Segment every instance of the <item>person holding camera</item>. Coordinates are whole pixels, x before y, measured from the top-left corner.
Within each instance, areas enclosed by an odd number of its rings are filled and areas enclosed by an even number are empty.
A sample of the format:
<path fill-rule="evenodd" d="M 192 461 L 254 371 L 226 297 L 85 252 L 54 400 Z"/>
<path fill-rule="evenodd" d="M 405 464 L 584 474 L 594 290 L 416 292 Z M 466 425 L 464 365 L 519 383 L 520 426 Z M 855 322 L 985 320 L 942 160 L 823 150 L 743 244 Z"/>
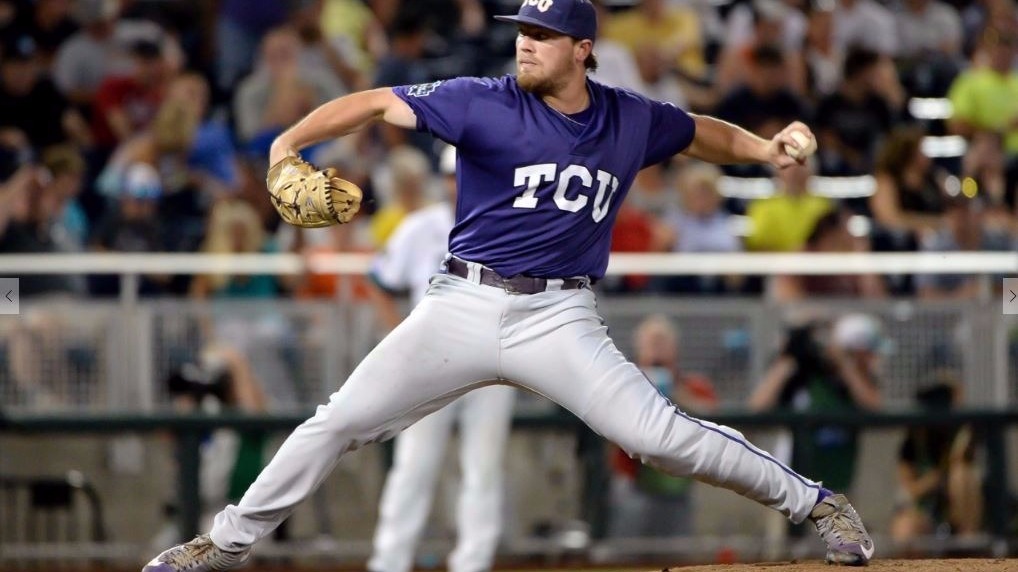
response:
<path fill-rule="evenodd" d="M 202 350 L 195 360 L 184 363 L 169 373 L 164 382 L 164 388 L 175 412 L 183 414 L 202 412 L 208 414 L 235 412 L 254 414 L 264 413 L 269 408 L 269 398 L 245 356 L 237 350 L 220 344 L 211 344 Z M 213 431 L 203 437 L 200 453 L 202 458 L 199 486 L 203 522 L 210 523 L 213 515 L 208 513 L 209 507 L 238 500 L 263 467 L 268 434 L 260 430 L 236 430 L 221 428 Z M 179 509 L 175 493 L 164 506 L 164 525 L 151 541 L 154 547 L 183 540 L 175 518 Z"/>
<path fill-rule="evenodd" d="M 825 412 L 879 409 L 882 401 L 877 378 L 879 358 L 888 345 L 878 319 L 862 314 L 848 314 L 838 319 L 831 328 L 818 322 L 792 327 L 787 334 L 786 343 L 750 397 L 748 405 L 752 411 L 779 410 Z M 812 460 L 811 470 L 825 486 L 838 490 L 848 489 L 853 477 L 858 446 L 855 429 L 836 426 L 820 426 L 813 431 L 811 443 L 782 443 L 774 449 L 776 457 L 783 450 L 795 470 L 800 470 L 807 450 Z"/>

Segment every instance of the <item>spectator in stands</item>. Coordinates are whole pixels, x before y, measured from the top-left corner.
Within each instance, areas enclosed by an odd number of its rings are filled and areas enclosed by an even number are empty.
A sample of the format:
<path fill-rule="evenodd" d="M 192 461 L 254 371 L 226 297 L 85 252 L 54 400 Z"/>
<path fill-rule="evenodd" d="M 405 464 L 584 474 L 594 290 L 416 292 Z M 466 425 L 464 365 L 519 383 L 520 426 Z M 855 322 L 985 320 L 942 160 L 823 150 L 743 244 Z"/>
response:
<path fill-rule="evenodd" d="M 983 132 L 972 135 L 962 162 L 962 183 L 971 194 L 971 188 L 986 204 L 990 217 L 997 226 L 1004 226 L 1018 222 L 1018 180 L 1010 180 L 1007 175 L 1007 168 L 1002 136 L 994 133 Z"/>
<path fill-rule="evenodd" d="M 744 83 L 723 95 L 714 113 L 719 118 L 743 126 L 748 130 L 762 137 L 771 137 L 790 121 L 808 116 L 805 101 L 788 88 L 790 74 L 784 54 L 778 47 L 771 45 L 761 45 L 752 50 L 749 60 L 750 64 L 744 73 Z M 745 176 L 766 176 L 766 167 L 751 165 L 725 166 L 725 172 L 730 175 Z"/>
<path fill-rule="evenodd" d="M 3 46 L 0 58 L 0 128 L 16 128 L 23 132 L 38 153 L 46 147 L 70 141 L 82 146 L 90 146 L 91 138 L 87 124 L 79 112 L 73 108 L 47 77 L 40 61 L 35 41 L 30 36 L 19 36 Z"/>
<path fill-rule="evenodd" d="M 17 130 L 7 129 L 0 129 L 0 248 L 4 247 L 4 241 L 10 225 L 19 223 L 27 217 L 28 201 L 29 195 L 37 184 L 41 175 L 36 166 L 31 161 L 32 151 L 23 133 Z"/>
<path fill-rule="evenodd" d="M 960 57 L 962 48 L 962 22 L 956 9 L 950 4 L 937 0 L 905 0 L 901 5 L 901 9 L 895 12 L 899 44 L 897 58 L 907 60 L 924 57 L 935 52 L 951 58 Z"/>
<path fill-rule="evenodd" d="M 634 8 L 610 15 L 604 25 L 604 37 L 623 44 L 635 55 L 639 53 L 642 47 L 649 46 L 659 50 L 662 58 L 669 66 L 688 78 L 699 79 L 705 77 L 706 69 L 702 28 L 696 11 L 689 6 L 671 4 L 665 0 L 641 0 Z"/>
<path fill-rule="evenodd" d="M 594 78 L 599 82 L 614 87 L 623 87 L 639 93 L 644 93 L 642 80 L 637 69 L 634 53 L 626 46 L 620 42 L 605 36 L 602 28 L 601 35 L 597 38 L 598 52 L 597 50 L 598 68 L 595 72 Z M 599 22 L 607 22 L 610 17 L 610 13 L 603 0 L 594 0 L 593 3 L 597 11 L 597 18 Z"/>
<path fill-rule="evenodd" d="M 876 191 L 870 198 L 869 205 L 879 232 L 875 239 L 879 246 L 878 250 L 912 251 L 917 249 L 919 239 L 922 234 L 940 229 L 946 194 L 943 186 L 947 173 L 934 164 L 922 151 L 922 142 L 926 132 L 917 126 L 902 126 L 893 130 L 885 141 L 876 159 Z"/>
<path fill-rule="evenodd" d="M 635 58 L 636 69 L 639 76 L 642 94 L 653 99 L 669 102 L 681 108 L 688 109 L 689 105 L 681 83 L 670 71 L 668 64 L 660 50 L 656 47 L 651 45 L 642 45 L 635 50 Z"/>
<path fill-rule="evenodd" d="M 96 145 L 105 150 L 112 150 L 120 143 L 129 139 L 150 125 L 157 112 L 172 78 L 172 71 L 160 43 L 149 40 L 140 40 L 131 46 L 133 69 L 130 75 L 110 77 L 102 82 L 96 94 L 93 110 L 93 132 Z"/>
<path fill-rule="evenodd" d="M 901 74 L 909 88 L 910 95 L 917 97 L 943 97 L 963 62 L 962 48 L 962 23 L 957 10 L 948 3 L 937 0 L 905 0 L 895 14 L 899 46 L 896 56 Z"/>
<path fill-rule="evenodd" d="M 749 205 L 747 211 L 750 227 L 745 240 L 747 250 L 762 252 L 788 252 L 800 250 L 804 247 L 818 220 L 833 209 L 835 205 L 829 199 L 813 194 L 810 187 L 815 161 L 811 160 L 802 165 L 780 170 L 775 175 L 776 192 L 773 196 L 753 200 Z"/>
<path fill-rule="evenodd" d="M 268 236 L 255 210 L 247 202 L 237 199 L 224 199 L 217 202 L 211 209 L 207 235 L 201 250 L 207 254 L 269 253 L 277 250 Z M 238 275 L 216 274 L 203 274 L 195 277 L 192 283 L 191 295 L 198 298 L 220 297 L 231 298 L 274 298 L 280 293 L 281 285 L 273 274 Z"/>
<path fill-rule="evenodd" d="M 20 0 L 0 0 L 0 42 L 5 42 L 10 38 L 23 34 L 24 31 L 21 25 L 24 19 L 21 14 L 25 9 Z"/>
<path fill-rule="evenodd" d="M 388 48 L 388 43 L 383 26 L 370 7 L 360 0 L 325 0 L 321 16 L 321 24 L 324 34 L 332 41 L 342 42 L 343 45 L 356 50 L 357 56 L 353 64 L 366 71 L 373 69 L 375 62 L 383 57 Z"/>
<path fill-rule="evenodd" d="M 290 28 L 276 28 L 264 36 L 259 53 L 259 60 L 254 72 L 241 81 L 235 94 L 233 105 L 238 139 L 247 146 L 249 152 L 265 155 L 272 140 L 282 129 L 296 121 L 316 106 L 330 99 L 344 90 L 330 73 L 324 73 L 320 70 L 304 70 L 300 64 L 301 42 L 295 31 Z M 305 152 L 309 159 L 314 150 L 309 150 Z"/>
<path fill-rule="evenodd" d="M 963 30 L 964 53 L 968 56 L 973 55 L 979 48 L 984 32 L 990 27 L 1013 28 L 1018 27 L 1018 7 L 1013 0 L 977 0 L 960 7 Z"/>
<path fill-rule="evenodd" d="M 321 70 L 321 73 L 331 73 L 335 84 L 341 87 L 342 91 L 331 96 L 338 97 L 353 91 L 361 91 L 370 87 L 368 79 L 355 63 L 357 55 L 353 48 L 342 38 L 330 38 L 325 35 L 322 26 L 322 18 L 323 0 L 303 1 L 291 15 L 292 25 L 301 41 L 302 49 L 300 57 L 302 69 Z"/>
<path fill-rule="evenodd" d="M 771 278 L 770 293 L 772 298 L 777 301 L 787 301 L 821 297 L 883 297 L 886 293 L 886 287 L 879 276 L 869 274 L 857 275 L 777 275 Z M 818 219 L 801 252 L 837 253 L 842 252 L 866 252 L 870 250 L 868 237 L 855 237 L 848 231 L 846 213 L 836 209 Z"/>
<path fill-rule="evenodd" d="M 938 534 L 972 535 L 982 529 L 984 508 L 980 470 L 975 460 L 977 445 L 972 426 L 967 425 L 917 427 L 909 430 L 899 452 L 897 478 L 900 494 L 890 530 L 893 540 L 900 546 L 907 547 L 921 535 Z M 918 405 L 933 416 L 961 405 L 962 386 L 950 372 L 942 372 L 930 383 L 915 393 Z"/>
<path fill-rule="evenodd" d="M 98 224 L 91 239 L 92 250 L 128 253 L 161 252 L 165 250 L 165 230 L 162 219 L 158 215 L 158 202 L 164 191 L 157 170 L 151 163 L 137 162 L 127 167 L 119 184 L 113 204 Z M 121 284 L 118 275 L 99 275 L 90 277 L 90 291 L 93 296 L 116 296 L 120 291 Z M 165 291 L 170 281 L 169 276 L 156 274 L 142 276 L 139 293 L 143 295 L 158 295 Z"/>
<path fill-rule="evenodd" d="M 124 58 L 114 34 L 118 9 L 115 2 L 90 0 L 78 4 L 75 15 L 81 29 L 65 40 L 58 48 L 53 60 L 53 72 L 54 80 L 63 93 L 74 103 L 84 110 L 88 110 L 101 83 L 112 72 L 127 72 L 127 67 L 123 65 Z"/>
<path fill-rule="evenodd" d="M 49 175 L 49 179 L 46 183 L 64 205 L 54 224 L 54 232 L 63 235 L 57 240 L 67 245 L 66 251 L 83 251 L 86 246 L 90 229 L 88 220 L 77 199 L 81 192 L 87 167 L 81 153 L 72 145 L 61 145 L 48 148 L 42 155 L 42 165 Z"/>
<path fill-rule="evenodd" d="M 189 251 L 197 249 L 203 233 L 207 207 L 215 198 L 232 194 L 237 181 L 235 158 L 229 134 L 225 127 L 206 118 L 205 111 L 208 95 L 205 80 L 196 74 L 183 74 L 171 84 L 151 126 L 119 145 L 96 182 L 99 190 L 108 197 L 119 197 L 131 177 L 139 177 L 155 187 L 150 193 L 159 199 L 158 216 L 166 233 L 162 248 L 173 251 Z"/>
<path fill-rule="evenodd" d="M 670 250 L 674 252 L 701 253 L 721 253 L 742 251 L 742 245 L 729 214 L 722 209 L 722 198 L 718 190 L 718 182 L 722 173 L 717 166 L 705 163 L 693 162 L 683 166 L 678 176 L 678 187 L 681 191 L 681 207 L 672 207 L 664 214 L 663 221 L 670 232 Z M 657 279 L 652 289 L 670 292 L 699 293 L 715 294 L 739 290 L 742 277 L 698 276 L 671 276 Z"/>
<path fill-rule="evenodd" d="M 199 187 L 208 200 L 234 193 L 238 181 L 236 155 L 229 127 L 222 121 L 212 118 L 209 113 L 210 88 L 204 77 L 196 73 L 188 72 L 177 77 L 170 86 L 165 104 L 159 113 L 173 113 L 187 129 L 180 134 L 180 158 L 185 158 L 187 167 L 191 170 L 194 184 Z"/>
<path fill-rule="evenodd" d="M 433 181 L 433 172 L 427 157 L 415 148 L 407 146 L 395 148 L 390 152 L 387 159 L 388 167 L 388 192 L 384 198 L 381 206 L 375 213 L 371 220 L 371 236 L 377 248 L 384 245 L 405 215 L 420 208 L 429 202 L 428 194 Z"/>
<path fill-rule="evenodd" d="M 176 71 L 189 69 L 213 70 L 213 64 L 211 60 L 214 56 L 211 49 L 212 31 L 208 25 L 200 24 L 204 22 L 212 23 L 212 13 L 217 6 L 205 3 L 174 0 L 153 2 L 149 0 L 120 0 L 120 21 L 129 23 L 136 27 L 155 27 L 160 30 L 165 50 Z"/>
<path fill-rule="evenodd" d="M 270 31 L 285 23 L 287 16 L 287 3 L 276 0 L 226 0 L 218 4 L 218 12 L 215 19 L 216 27 L 216 82 L 219 89 L 227 93 L 231 92 L 241 78 L 248 74 L 252 67 L 252 56 L 258 52 L 261 44 L 264 57 L 264 38 Z"/>
<path fill-rule="evenodd" d="M 158 44 L 162 53 L 167 56 L 167 64 L 170 69 L 179 69 L 182 55 L 179 45 L 153 21 L 120 19 L 120 3 L 116 0 L 77 0 L 75 13 L 82 28 L 61 44 L 54 59 L 53 66 L 54 81 L 63 93 L 84 112 L 88 113 L 102 82 L 112 76 L 129 76 L 135 68 L 131 47 L 142 41 Z"/>
<path fill-rule="evenodd" d="M 806 30 L 803 45 L 799 55 L 804 61 L 804 66 L 807 82 L 807 93 L 820 98 L 835 93 L 841 82 L 844 53 L 835 40 L 833 22 L 835 3 L 811 2 L 808 9 Z"/>
<path fill-rule="evenodd" d="M 692 534 L 694 509 L 690 492 L 692 479 L 670 476 L 631 458 L 620 448 L 612 448 L 612 470 L 608 537 L 623 538 L 673 537 Z M 708 413 L 716 409 L 718 401 L 713 384 L 704 375 L 686 371 L 682 368 L 679 355 L 679 331 L 671 319 L 664 315 L 656 314 L 645 317 L 637 326 L 633 336 L 635 363 L 659 392 L 682 410 L 700 414 Z"/>
<path fill-rule="evenodd" d="M 807 26 L 807 18 L 793 3 L 782 0 L 754 0 L 735 7 L 728 16 L 727 28 L 715 76 L 715 87 L 722 96 L 742 84 L 746 69 L 756 65 L 755 51 L 764 46 L 773 47 L 781 53 L 785 69 L 784 85 L 793 93 L 801 97 L 807 96 L 807 75 L 803 60 L 799 55 L 802 50 Z"/>
<path fill-rule="evenodd" d="M 816 110 L 814 125 L 819 143 L 820 174 L 828 176 L 852 176 L 872 173 L 874 158 L 880 141 L 889 133 L 896 121 L 904 99 L 904 92 L 898 83 L 892 62 L 873 51 L 852 48 L 845 57 L 841 83 L 836 92 L 821 99 Z"/>
<path fill-rule="evenodd" d="M 1007 251 L 1012 249 L 1011 228 L 994 228 L 987 224 L 987 216 L 982 202 L 961 196 L 954 196 L 947 201 L 942 219 L 941 227 L 934 232 L 925 234 L 921 242 L 921 251 L 928 252 L 991 251 Z M 958 299 L 975 298 L 979 291 L 979 276 L 954 274 L 919 274 L 915 279 L 918 293 L 922 298 L 931 299 L 954 298 Z"/>
<path fill-rule="evenodd" d="M 899 49 L 899 41 L 896 31 L 894 13 L 875 0 L 837 0 L 833 21 L 835 26 L 834 35 L 838 46 L 845 53 L 852 45 L 865 48 L 886 56 L 895 57 Z"/>
<path fill-rule="evenodd" d="M 33 254 L 75 252 L 75 245 L 61 225 L 61 217 L 68 198 L 58 187 L 51 184 L 52 176 L 34 158 L 24 138 L 16 132 L 0 130 L 0 254 L 9 253 Z M 19 287 L 22 297 L 84 294 L 81 280 L 65 274 L 49 275 L 29 274 L 20 277 Z"/>
<path fill-rule="evenodd" d="M 817 412 L 845 412 L 878 409 L 882 403 L 878 377 L 880 359 L 888 344 L 878 319 L 864 314 L 848 314 L 838 318 L 831 327 L 821 322 L 812 322 L 792 327 L 787 333 L 785 344 L 749 398 L 748 405 L 753 412 L 776 409 Z M 857 429 L 837 426 L 821 426 L 811 433 L 812 439 L 809 443 L 795 442 L 791 448 L 791 466 L 797 470 L 803 470 L 802 461 L 806 457 L 812 460 L 809 470 L 827 485 L 848 491 L 853 479 L 858 447 Z M 776 456 L 788 458 L 789 447 L 787 442 L 773 449 Z M 825 343 L 825 330 L 829 329 L 829 342 Z"/>
<path fill-rule="evenodd" d="M 990 28 L 983 34 L 979 49 L 973 56 L 971 66 L 957 77 L 951 86 L 948 96 L 953 106 L 953 114 L 948 124 L 952 132 L 971 137 L 977 133 L 984 132 L 999 134 L 1002 138 L 1009 165 L 1009 180 L 1018 182 L 1018 68 L 1014 67 L 1014 62 L 1018 55 L 1018 28 Z"/>
<path fill-rule="evenodd" d="M 61 44 L 77 31 L 79 27 L 72 17 L 73 2 L 69 0 L 38 0 L 26 26 L 28 35 L 32 37 L 39 49 L 42 65 L 48 69 L 51 62 Z"/>

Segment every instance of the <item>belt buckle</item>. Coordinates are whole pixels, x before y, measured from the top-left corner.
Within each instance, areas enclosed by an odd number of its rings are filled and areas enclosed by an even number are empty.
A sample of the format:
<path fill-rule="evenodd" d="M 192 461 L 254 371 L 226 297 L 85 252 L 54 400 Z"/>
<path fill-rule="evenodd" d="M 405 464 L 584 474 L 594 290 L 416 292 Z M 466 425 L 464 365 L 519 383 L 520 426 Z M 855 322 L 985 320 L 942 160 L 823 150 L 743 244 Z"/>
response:
<path fill-rule="evenodd" d="M 501 280 L 503 289 L 510 294 L 523 294 L 520 290 L 516 288 L 512 280 L 507 278 L 504 278 Z"/>

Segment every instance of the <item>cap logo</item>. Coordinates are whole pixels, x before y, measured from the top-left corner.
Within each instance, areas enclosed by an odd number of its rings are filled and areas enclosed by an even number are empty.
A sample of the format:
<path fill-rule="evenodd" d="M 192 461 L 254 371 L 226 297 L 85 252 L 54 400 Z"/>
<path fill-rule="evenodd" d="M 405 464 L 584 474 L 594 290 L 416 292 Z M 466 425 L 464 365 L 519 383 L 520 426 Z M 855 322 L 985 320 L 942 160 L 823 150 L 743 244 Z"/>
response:
<path fill-rule="evenodd" d="M 554 0 L 524 0 L 523 5 L 526 6 L 536 6 L 539 11 L 543 13 L 547 11 L 553 6 Z"/>

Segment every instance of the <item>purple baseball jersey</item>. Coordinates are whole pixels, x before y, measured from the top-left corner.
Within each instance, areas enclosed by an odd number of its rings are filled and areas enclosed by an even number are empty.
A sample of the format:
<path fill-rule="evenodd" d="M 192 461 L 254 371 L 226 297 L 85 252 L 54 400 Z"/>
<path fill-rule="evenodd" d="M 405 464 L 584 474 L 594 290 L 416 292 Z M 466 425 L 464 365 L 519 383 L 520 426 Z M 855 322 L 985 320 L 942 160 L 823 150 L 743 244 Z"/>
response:
<path fill-rule="evenodd" d="M 585 275 L 597 279 L 604 276 L 608 261 L 612 228 L 620 205 L 638 171 L 682 151 L 691 143 L 695 130 L 691 116 L 671 104 L 654 101 L 624 89 L 609 87 L 587 80 L 592 105 L 585 111 L 570 117 L 555 111 L 538 97 L 520 88 L 513 75 L 499 78 L 461 78 L 418 85 L 393 87 L 393 92 L 410 106 L 417 116 L 417 127 L 457 147 L 457 185 L 456 223 L 450 235 L 449 251 L 455 256 L 486 265 L 504 276 L 523 275 L 556 278 Z"/>

